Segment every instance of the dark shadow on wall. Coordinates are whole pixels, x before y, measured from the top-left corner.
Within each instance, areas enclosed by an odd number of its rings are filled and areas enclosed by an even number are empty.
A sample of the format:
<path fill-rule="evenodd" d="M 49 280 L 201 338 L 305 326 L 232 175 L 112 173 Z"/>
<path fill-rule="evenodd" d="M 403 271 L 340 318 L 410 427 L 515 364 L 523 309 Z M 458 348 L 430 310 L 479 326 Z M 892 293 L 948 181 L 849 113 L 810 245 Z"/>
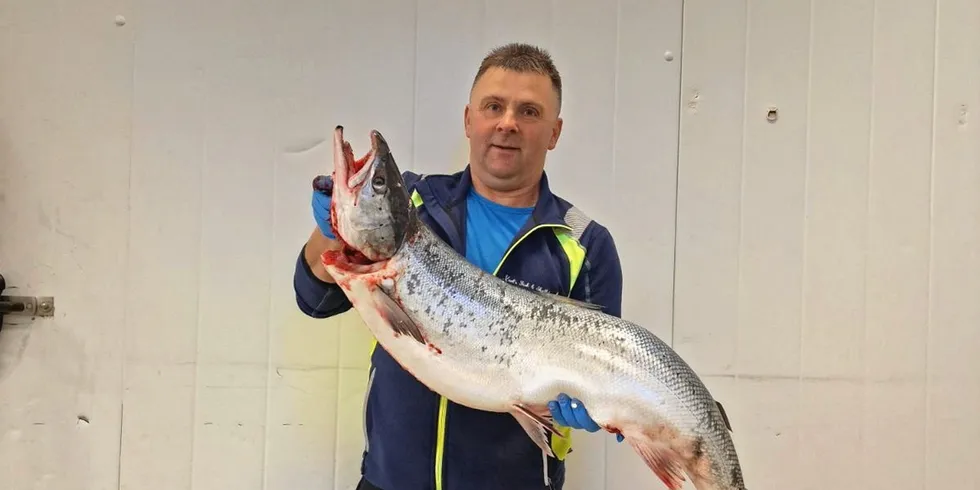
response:
<path fill-rule="evenodd" d="M 13 174 L 16 167 L 12 142 L 3 120 L 0 118 L 0 273 L 3 277 L 0 295 L 18 295 L 17 275 L 12 266 L 12 258 L 6 253 L 10 248 L 10 242 L 16 235 L 13 202 L 8 198 L 12 186 L 17 184 Z M 30 340 L 30 317 L 4 316 L 0 325 L 0 386 L 13 373 L 21 362 Z"/>

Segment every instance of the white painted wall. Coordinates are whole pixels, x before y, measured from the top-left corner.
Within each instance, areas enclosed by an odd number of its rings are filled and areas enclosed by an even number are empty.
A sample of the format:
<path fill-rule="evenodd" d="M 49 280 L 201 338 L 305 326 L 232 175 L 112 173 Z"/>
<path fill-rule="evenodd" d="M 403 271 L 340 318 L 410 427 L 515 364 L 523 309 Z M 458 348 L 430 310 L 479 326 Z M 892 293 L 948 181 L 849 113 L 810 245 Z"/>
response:
<path fill-rule="evenodd" d="M 295 309 L 290 282 L 295 255 L 313 225 L 308 207 L 311 178 L 332 168 L 328 145 L 315 145 L 341 123 L 361 149 L 372 126 L 383 130 L 404 167 L 428 172 L 458 170 L 466 160 L 461 118 L 469 83 L 483 52 L 502 41 L 526 40 L 550 47 L 566 79 L 565 133 L 548 166 L 555 188 L 613 229 L 627 274 L 624 314 L 672 341 L 727 406 L 750 489 L 980 489 L 980 230 L 980 4 L 973 0 L 619 1 L 614 9 L 599 1 L 406 2 L 106 1 L 0 0 L 0 270 L 15 294 L 55 295 L 56 317 L 5 327 L 0 334 L 0 489 L 348 489 L 357 479 L 368 336 L 353 313 L 328 322 L 307 319 Z M 629 449 L 606 435 L 578 436 L 568 490 L 650 488 L 660 485 Z"/>

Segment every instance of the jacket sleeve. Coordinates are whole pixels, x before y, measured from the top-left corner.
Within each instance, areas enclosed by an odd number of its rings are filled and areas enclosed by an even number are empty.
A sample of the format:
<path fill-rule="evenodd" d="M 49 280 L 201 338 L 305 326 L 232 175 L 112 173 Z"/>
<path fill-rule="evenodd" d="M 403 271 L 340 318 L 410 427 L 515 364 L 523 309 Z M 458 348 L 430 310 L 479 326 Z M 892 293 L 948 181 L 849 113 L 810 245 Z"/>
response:
<path fill-rule="evenodd" d="M 346 312 L 352 308 L 352 304 L 338 285 L 323 281 L 314 275 L 305 259 L 305 245 L 301 249 L 295 265 L 293 283 L 294 291 L 298 308 L 305 314 L 314 318 L 326 318 Z M 403 172 L 403 178 L 410 193 L 421 176 L 411 172 Z"/>
<path fill-rule="evenodd" d="M 293 285 L 298 307 L 305 314 L 314 318 L 327 318 L 347 311 L 352 308 L 351 303 L 338 285 L 326 282 L 315 276 L 305 258 L 305 244 L 300 251 L 295 267 Z"/>
<path fill-rule="evenodd" d="M 575 285 L 571 296 L 576 299 L 602 306 L 603 312 L 617 317 L 621 317 L 623 280 L 622 269 L 619 255 L 613 238 L 608 229 L 596 222 L 592 222 L 582 238 L 586 248 L 586 257 L 578 280 Z"/>

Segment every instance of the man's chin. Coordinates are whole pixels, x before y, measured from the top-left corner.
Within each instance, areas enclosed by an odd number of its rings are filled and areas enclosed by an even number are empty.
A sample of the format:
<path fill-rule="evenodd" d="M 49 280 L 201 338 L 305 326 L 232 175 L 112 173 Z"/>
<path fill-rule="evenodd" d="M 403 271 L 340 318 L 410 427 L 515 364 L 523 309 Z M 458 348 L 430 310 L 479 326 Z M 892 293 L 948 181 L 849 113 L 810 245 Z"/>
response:
<path fill-rule="evenodd" d="M 500 159 L 489 157 L 485 162 L 482 169 L 484 174 L 491 178 L 503 181 L 512 180 L 518 177 L 521 173 L 521 162 L 517 159 Z"/>

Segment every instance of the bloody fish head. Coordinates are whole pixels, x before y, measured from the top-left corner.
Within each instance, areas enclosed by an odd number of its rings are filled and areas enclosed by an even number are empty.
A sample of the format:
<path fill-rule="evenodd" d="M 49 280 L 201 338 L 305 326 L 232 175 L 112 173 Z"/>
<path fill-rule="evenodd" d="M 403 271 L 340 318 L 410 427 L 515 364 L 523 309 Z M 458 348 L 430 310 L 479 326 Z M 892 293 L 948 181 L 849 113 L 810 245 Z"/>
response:
<path fill-rule="evenodd" d="M 364 157 L 355 160 L 350 143 L 344 140 L 342 126 L 336 126 L 334 134 L 334 171 L 331 212 L 333 232 L 344 245 L 344 254 L 347 261 L 353 264 L 366 265 L 387 260 L 396 253 L 412 230 L 416 220 L 415 211 L 398 167 L 383 136 L 376 129 L 370 132 L 371 149 Z"/>

